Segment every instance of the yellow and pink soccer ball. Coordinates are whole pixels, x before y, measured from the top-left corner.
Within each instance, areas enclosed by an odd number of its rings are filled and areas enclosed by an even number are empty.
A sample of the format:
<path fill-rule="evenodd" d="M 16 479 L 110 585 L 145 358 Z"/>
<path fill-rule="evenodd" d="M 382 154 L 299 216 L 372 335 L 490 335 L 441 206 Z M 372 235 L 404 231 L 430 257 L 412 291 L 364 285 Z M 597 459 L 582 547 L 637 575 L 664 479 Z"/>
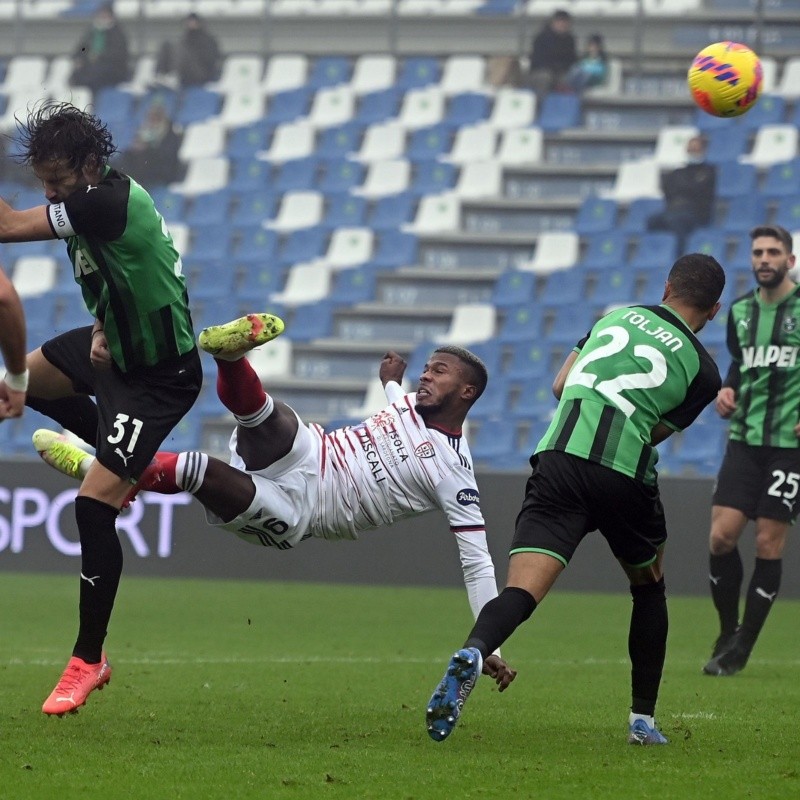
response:
<path fill-rule="evenodd" d="M 746 45 L 729 41 L 724 41 L 708 45 L 696 55 L 689 69 L 687 79 L 694 101 L 705 112 L 718 117 L 735 117 L 745 113 L 754 106 L 761 92 L 763 81 L 762 65 L 756 53 Z"/>

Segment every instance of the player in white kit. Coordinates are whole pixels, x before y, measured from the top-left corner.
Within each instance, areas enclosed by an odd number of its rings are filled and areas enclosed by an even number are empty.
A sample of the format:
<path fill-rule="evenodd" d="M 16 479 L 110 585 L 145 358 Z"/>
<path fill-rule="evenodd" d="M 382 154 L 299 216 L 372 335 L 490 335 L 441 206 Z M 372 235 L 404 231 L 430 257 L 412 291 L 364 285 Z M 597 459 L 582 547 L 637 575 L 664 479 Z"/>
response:
<path fill-rule="evenodd" d="M 462 347 L 444 346 L 436 349 L 423 370 L 416 392 L 408 395 L 400 386 L 407 363 L 393 351 L 385 354 L 379 369 L 389 405 L 360 424 L 326 433 L 318 424 L 305 424 L 289 406 L 267 395 L 256 372 L 244 356 L 249 350 L 278 336 L 283 330 L 283 321 L 269 314 L 252 314 L 229 323 L 205 329 L 199 336 L 199 346 L 214 356 L 218 368 L 217 389 L 221 402 L 234 414 L 237 424 L 230 439 L 230 463 L 199 452 L 159 453 L 137 488 L 160 492 L 189 491 L 205 506 L 207 521 L 252 543 L 287 550 L 307 538 L 356 539 L 360 532 L 391 524 L 396 520 L 438 509 L 444 512 L 457 542 L 470 606 L 476 618 L 485 603 L 497 596 L 494 568 L 488 547 L 469 447 L 461 432 L 468 410 L 484 390 L 488 377 L 483 361 Z M 67 473 L 66 462 L 83 472 L 92 456 L 55 436 L 37 432 L 33 439 L 44 460 Z M 487 659 L 484 669 L 504 691 L 516 674 L 496 655 Z"/>

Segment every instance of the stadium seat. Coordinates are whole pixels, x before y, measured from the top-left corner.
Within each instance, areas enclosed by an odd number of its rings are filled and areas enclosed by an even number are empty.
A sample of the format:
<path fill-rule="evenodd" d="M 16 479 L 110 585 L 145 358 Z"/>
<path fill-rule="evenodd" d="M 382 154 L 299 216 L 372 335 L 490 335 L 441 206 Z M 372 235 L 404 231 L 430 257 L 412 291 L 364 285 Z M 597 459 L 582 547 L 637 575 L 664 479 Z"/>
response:
<path fill-rule="evenodd" d="M 277 163 L 308 157 L 314 152 L 316 132 L 314 128 L 306 119 L 293 122 L 280 124 L 276 127 L 269 147 L 265 150 L 257 153 L 257 158 Z"/>
<path fill-rule="evenodd" d="M 792 195 L 783 196 L 778 199 L 774 214 L 773 222 L 791 231 L 800 229 L 800 193 Z"/>
<path fill-rule="evenodd" d="M 28 298 L 44 294 L 54 289 L 57 283 L 58 264 L 55 258 L 50 256 L 23 256 L 16 259 L 10 273 L 10 277 L 15 289 L 20 298 Z"/>
<path fill-rule="evenodd" d="M 718 227 L 709 227 L 705 228 L 699 228 L 690 233 L 686 241 L 686 252 L 692 253 L 697 252 L 712 256 L 722 263 L 726 263 L 726 256 L 727 246 L 726 231 Z M 750 217 L 747 222 L 748 228 L 752 226 L 752 220 L 765 218 L 760 216 Z"/>
<path fill-rule="evenodd" d="M 439 84 L 446 95 L 457 95 L 467 92 L 471 93 L 484 91 L 486 87 L 484 82 L 486 67 L 485 59 L 479 55 L 464 56 L 460 55 L 452 55 L 445 59 Z"/>
<path fill-rule="evenodd" d="M 491 301 L 497 308 L 502 309 L 518 305 L 523 302 L 533 302 L 535 296 L 537 276 L 530 272 L 525 272 L 513 269 L 509 269 L 502 272 L 496 280 L 492 290 Z"/>
<path fill-rule="evenodd" d="M 513 342 L 510 347 L 510 357 L 503 374 L 512 380 L 523 381 L 538 379 L 544 381 L 552 380 L 553 376 L 549 374 L 549 358 L 546 351 L 538 341 L 522 341 Z"/>
<path fill-rule="evenodd" d="M 670 126 L 660 128 L 656 141 L 654 159 L 661 168 L 673 169 L 686 164 L 687 158 L 687 145 L 690 139 L 698 135 L 698 129 L 693 126 Z"/>
<path fill-rule="evenodd" d="M 544 154 L 544 142 L 543 131 L 537 127 L 511 129 L 503 131 L 497 154 L 498 161 L 505 166 L 512 166 L 533 165 L 541 162 Z"/>
<path fill-rule="evenodd" d="M 411 163 L 402 158 L 371 162 L 362 185 L 353 189 L 352 192 L 357 195 L 369 198 L 376 198 L 395 194 L 406 191 L 409 185 L 411 170 Z"/>
<path fill-rule="evenodd" d="M 416 160 L 435 159 L 449 151 L 452 143 L 452 136 L 451 129 L 445 125 L 440 123 L 415 130 L 410 134 L 405 154 L 408 159 Z"/>
<path fill-rule="evenodd" d="M 615 226 L 617 219 L 617 205 L 614 200 L 602 198 L 590 194 L 582 202 L 577 213 L 574 225 L 575 232 L 582 236 L 609 231 Z"/>
<path fill-rule="evenodd" d="M 427 87 L 408 90 L 402 99 L 397 117 L 401 125 L 408 130 L 415 130 L 432 126 L 441 122 L 444 118 L 445 102 L 444 94 L 438 86 L 427 86 Z"/>
<path fill-rule="evenodd" d="M 542 319 L 541 310 L 535 306 L 528 303 L 523 303 L 507 308 L 502 315 L 497 335 L 499 341 L 506 344 L 521 342 L 542 341 Z"/>
<path fill-rule="evenodd" d="M 517 388 L 510 393 L 512 400 L 507 412 L 507 419 L 516 422 L 528 422 L 532 423 L 547 417 L 552 414 L 556 406 L 557 402 L 552 392 L 550 381 L 545 381 L 536 376 L 521 382 Z M 580 335 L 575 337 L 576 342 Z"/>
<path fill-rule="evenodd" d="M 655 198 L 660 198 L 662 194 L 660 186 L 660 169 L 657 163 L 652 159 L 641 159 L 636 161 L 624 161 L 619 165 L 613 186 L 610 190 L 602 195 L 621 203 L 629 202 L 635 199 L 644 197 Z"/>
<path fill-rule="evenodd" d="M 289 267 L 295 264 L 317 262 L 322 256 L 327 246 L 328 238 L 328 230 L 318 226 L 294 230 L 280 243 L 277 259 L 280 268 Z"/>
<path fill-rule="evenodd" d="M 675 235 L 669 232 L 654 231 L 643 233 L 633 239 L 633 247 L 630 254 L 628 263 L 631 268 L 638 270 L 662 270 L 669 269 L 674 262 L 677 255 L 677 240 Z"/>
<path fill-rule="evenodd" d="M 359 148 L 364 128 L 359 124 L 351 121 L 344 124 L 330 127 L 318 133 L 318 139 L 315 153 L 319 158 L 331 159 L 335 158 L 342 159 Z"/>
<path fill-rule="evenodd" d="M 29 94 L 36 97 L 46 82 L 48 69 L 48 59 L 40 55 L 14 55 L 7 62 L 4 76 L 0 88 L 0 93 L 7 95 Z"/>
<path fill-rule="evenodd" d="M 787 100 L 794 101 L 800 97 L 800 56 L 790 56 L 784 63 L 783 70 L 778 84 L 774 91 L 779 96 Z"/>
<path fill-rule="evenodd" d="M 384 230 L 397 229 L 411 219 L 415 209 L 415 198 L 411 192 L 406 191 L 378 198 L 373 203 L 367 215 L 367 225 L 372 229 L 379 232 Z"/>
<path fill-rule="evenodd" d="M 306 83 L 312 89 L 316 90 L 339 86 L 343 84 L 349 83 L 352 73 L 352 64 L 348 58 L 337 56 L 318 57 L 313 64 Z"/>
<path fill-rule="evenodd" d="M 228 220 L 229 208 L 231 204 L 231 191 L 226 187 L 215 192 L 210 192 L 193 198 L 183 218 L 186 223 L 193 227 L 216 225 L 224 223 Z"/>
<path fill-rule="evenodd" d="M 384 89 L 376 90 L 362 95 L 355 113 L 354 120 L 364 125 L 370 125 L 378 123 L 382 123 L 395 118 L 399 109 L 402 96 L 402 92 L 395 85 Z"/>
<path fill-rule="evenodd" d="M 297 89 L 305 85 L 308 71 L 308 60 L 306 56 L 295 54 L 272 55 L 267 64 L 261 88 L 264 93 L 269 96 Z"/>
<path fill-rule="evenodd" d="M 174 192 L 191 196 L 216 191 L 225 187 L 228 183 L 230 165 L 227 158 L 222 157 L 195 158 L 189 162 L 185 176 L 182 181 L 171 184 L 169 188 Z"/>
<path fill-rule="evenodd" d="M 319 166 L 319 161 L 314 155 L 283 161 L 274 169 L 272 179 L 272 186 L 278 193 L 309 191 L 317 188 L 317 174 Z"/>
<path fill-rule="evenodd" d="M 426 195 L 421 197 L 414 220 L 404 228 L 417 234 L 453 231 L 459 230 L 461 217 L 461 207 L 459 199 L 453 193 L 445 193 L 436 195 Z"/>
<path fill-rule="evenodd" d="M 370 162 L 387 160 L 400 158 L 404 154 L 406 141 L 406 131 L 397 121 L 388 121 L 381 123 L 377 123 L 367 127 L 359 149 L 351 155 L 358 161 Z"/>
<path fill-rule="evenodd" d="M 256 348 L 247 353 L 246 357 L 262 382 L 277 378 L 286 378 L 292 375 L 293 348 L 291 340 L 284 336 Z"/>
<path fill-rule="evenodd" d="M 276 218 L 265 223 L 265 227 L 283 232 L 288 232 L 317 225 L 321 219 L 324 201 L 324 196 L 318 191 L 299 191 L 284 193 Z"/>
<path fill-rule="evenodd" d="M 443 160 L 462 165 L 471 162 L 490 160 L 494 158 L 497 142 L 497 135 L 495 130 L 489 126 L 481 124 L 463 126 L 457 131 L 450 150 L 442 156 Z"/>
<path fill-rule="evenodd" d="M 728 199 L 738 195 L 756 193 L 758 181 L 758 170 L 753 164 L 728 161 L 718 165 L 717 172 L 716 193 L 718 199 Z"/>
<path fill-rule="evenodd" d="M 441 66 L 437 58 L 427 57 L 406 57 L 402 63 L 395 84 L 404 91 L 428 86 L 439 82 L 441 75 Z"/>
<path fill-rule="evenodd" d="M 397 65 L 395 55 L 365 55 L 358 56 L 355 63 L 350 85 L 354 92 L 358 95 L 366 95 L 393 87 Z"/>
<path fill-rule="evenodd" d="M 230 188 L 238 192 L 245 191 L 260 191 L 269 186 L 272 178 L 273 168 L 269 162 L 259 161 L 251 157 L 232 159 L 230 170 Z"/>
<path fill-rule="evenodd" d="M 636 298 L 635 286 L 636 282 L 636 272 L 629 267 L 622 266 L 615 269 L 605 269 L 597 274 L 594 291 L 590 299 L 595 307 L 604 307 L 610 304 L 626 304 L 634 302 Z M 578 334 L 583 335 L 585 329 Z"/>
<path fill-rule="evenodd" d="M 329 194 L 325 196 L 325 206 L 324 215 L 319 224 L 326 229 L 363 225 L 366 216 L 367 206 L 367 198 L 355 196 L 349 192 Z"/>
<path fill-rule="evenodd" d="M 262 117 L 258 121 L 245 125 L 240 126 L 228 131 L 226 153 L 231 159 L 245 158 L 254 158 L 256 153 L 267 148 L 274 132 L 274 127 Z"/>
<path fill-rule="evenodd" d="M 132 94 L 115 87 L 105 87 L 97 92 L 93 99 L 93 112 L 108 125 L 113 128 L 120 124 L 128 123 L 134 115 L 135 99 Z"/>
<path fill-rule="evenodd" d="M 502 419 L 487 419 L 481 422 L 475 435 L 471 437 L 471 452 L 476 462 L 484 462 L 488 460 L 501 459 L 509 456 L 516 450 L 516 426 L 504 418 Z"/>
<path fill-rule="evenodd" d="M 578 261 L 580 242 L 578 235 L 573 231 L 545 231 L 538 235 L 533 258 L 528 262 L 520 262 L 519 268 L 528 270 L 540 275 L 545 275 L 573 267 Z"/>
<path fill-rule="evenodd" d="M 187 162 L 197 158 L 203 158 L 218 157 L 224 154 L 226 137 L 224 127 L 219 119 L 209 119 L 201 121 L 189 123 L 186 127 L 178 149 L 178 157 L 182 162 Z"/>
<path fill-rule="evenodd" d="M 647 221 L 651 215 L 661 212 L 664 208 L 664 202 L 663 198 L 636 198 L 630 202 L 625 213 L 621 227 L 626 233 L 633 234 L 645 232 L 647 229 Z"/>
<path fill-rule="evenodd" d="M 532 91 L 510 87 L 500 87 L 495 95 L 493 105 L 487 123 L 498 130 L 508 130 L 516 128 L 527 128 L 533 124 L 536 112 L 536 96 Z"/>
<path fill-rule="evenodd" d="M 190 246 L 187 252 L 195 263 L 201 261 L 223 262 L 229 254 L 232 233 L 232 229 L 225 223 L 199 225 L 191 229 Z"/>
<path fill-rule="evenodd" d="M 320 177 L 317 183 L 317 188 L 327 194 L 347 191 L 358 186 L 363 182 L 366 171 L 365 165 L 354 161 L 340 158 L 325 161 L 320 164 Z"/>
<path fill-rule="evenodd" d="M 502 167 L 497 160 L 470 161 L 461 168 L 454 192 L 461 199 L 500 198 L 503 193 L 503 178 Z"/>
<path fill-rule="evenodd" d="M 587 269 L 600 270 L 617 268 L 627 263 L 628 235 L 624 230 L 616 229 L 585 237 L 586 247 L 580 262 L 581 266 Z"/>
<path fill-rule="evenodd" d="M 497 313 L 495 307 L 489 303 L 466 303 L 457 305 L 454 309 L 449 328 L 446 332 L 434 338 L 435 342 L 439 344 L 450 344 L 462 346 L 472 343 L 487 341 L 494 336 L 497 324 Z"/>
<path fill-rule="evenodd" d="M 207 87 L 223 94 L 238 92 L 245 88 L 252 88 L 260 90 L 265 70 L 264 58 L 260 55 L 254 54 L 233 53 L 224 57 L 219 79 Z"/>
<path fill-rule="evenodd" d="M 458 127 L 486 122 L 489 116 L 491 103 L 489 97 L 483 93 L 469 92 L 454 95 L 448 100 L 444 123 L 452 127 Z"/>
<path fill-rule="evenodd" d="M 455 186 L 459 171 L 455 165 L 431 160 L 426 160 L 414 163 L 413 175 L 409 189 L 416 195 L 420 196 L 428 194 L 437 194 L 446 192 Z"/>
<path fill-rule="evenodd" d="M 376 277 L 379 271 L 368 265 L 362 266 L 338 270 L 332 275 L 333 283 L 330 293 L 331 299 L 338 304 L 347 305 L 354 305 L 359 303 L 376 301 Z"/>
<path fill-rule="evenodd" d="M 364 264 L 370 260 L 374 244 L 374 232 L 367 228 L 348 227 L 333 230 L 326 253 L 321 259 L 330 269 L 337 270 Z"/>
<path fill-rule="evenodd" d="M 546 132 L 557 132 L 569 128 L 579 127 L 581 120 L 581 100 L 579 95 L 550 92 L 542 101 L 536 125 Z"/>
<path fill-rule="evenodd" d="M 237 243 L 233 246 L 232 255 L 237 262 L 248 264 L 254 262 L 270 265 L 277 255 L 278 247 L 278 234 L 274 231 L 264 229 L 261 224 L 249 224 L 240 228 Z"/>
<path fill-rule="evenodd" d="M 747 152 L 751 132 L 741 124 L 723 128 L 713 129 L 706 134 L 708 142 L 706 153 L 706 160 L 710 163 L 720 165 L 720 170 L 729 162 L 737 161 L 739 157 Z"/>
<path fill-rule="evenodd" d="M 761 196 L 766 199 L 776 199 L 783 196 L 795 194 L 800 186 L 800 156 L 790 160 L 773 164 L 768 168 L 760 192 Z"/>
<path fill-rule="evenodd" d="M 321 129 L 342 125 L 353 119 L 355 107 L 355 96 L 351 88 L 345 85 L 319 89 L 314 96 L 308 114 L 308 120 L 315 127 Z"/>
<path fill-rule="evenodd" d="M 764 124 L 780 124 L 786 121 L 787 104 L 785 98 L 772 94 L 768 94 L 762 91 L 757 103 L 758 114 L 744 114 L 741 119 L 740 126 L 749 132 L 754 132 Z"/>
<path fill-rule="evenodd" d="M 226 93 L 223 100 L 219 118 L 223 126 L 228 129 L 253 124 L 264 118 L 266 106 L 265 96 L 258 87 L 247 87 Z"/>
<path fill-rule="evenodd" d="M 270 97 L 267 102 L 267 110 L 266 119 L 276 125 L 283 123 L 294 122 L 306 116 L 311 100 L 311 90 L 306 85 L 295 89 L 278 92 Z"/>
<path fill-rule="evenodd" d="M 262 223 L 272 218 L 277 208 L 278 195 L 274 190 L 262 187 L 262 188 L 250 191 L 241 191 L 231 190 L 230 219 L 237 227 L 261 226 Z"/>
<path fill-rule="evenodd" d="M 285 307 L 290 308 L 300 305 L 316 302 L 328 296 L 331 285 L 331 272 L 327 264 L 317 263 L 299 263 L 290 268 L 284 290 L 269 294 L 269 303 L 278 303 Z"/>
<path fill-rule="evenodd" d="M 773 164 L 790 160 L 798 154 L 798 129 L 792 124 L 765 124 L 757 129 L 751 152 L 740 157 L 740 162 L 761 168 L 765 168 Z"/>
<path fill-rule="evenodd" d="M 733 234 L 746 233 L 752 228 L 756 221 L 762 221 L 768 219 L 766 199 L 763 194 L 749 194 L 731 198 L 727 203 L 724 214 L 721 215 L 718 221 L 718 225 L 725 234 Z M 724 263 L 724 250 L 721 257 L 715 252 L 711 253 Z"/>
<path fill-rule="evenodd" d="M 204 121 L 219 114 L 221 107 L 221 96 L 217 93 L 201 87 L 190 87 L 183 90 L 180 95 L 174 117 L 174 122 L 179 125 L 186 126 L 193 122 Z"/>
<path fill-rule="evenodd" d="M 470 423 L 478 423 L 482 425 L 488 420 L 505 418 L 509 402 L 509 383 L 505 376 L 490 373 L 490 379 L 483 393 L 470 410 L 469 417 Z"/>
<path fill-rule="evenodd" d="M 377 243 L 372 259 L 372 263 L 380 267 L 392 267 L 413 266 L 418 263 L 418 249 L 419 245 L 418 238 L 413 234 L 404 231 L 393 230 L 382 233 L 378 236 Z"/>
<path fill-rule="evenodd" d="M 228 299 L 234 295 L 237 275 L 228 262 L 226 252 L 224 261 L 217 256 L 212 260 L 195 261 L 193 257 L 187 257 L 184 261 L 184 271 L 187 276 L 190 296 L 194 300 L 206 300 L 216 298 L 224 298 Z"/>

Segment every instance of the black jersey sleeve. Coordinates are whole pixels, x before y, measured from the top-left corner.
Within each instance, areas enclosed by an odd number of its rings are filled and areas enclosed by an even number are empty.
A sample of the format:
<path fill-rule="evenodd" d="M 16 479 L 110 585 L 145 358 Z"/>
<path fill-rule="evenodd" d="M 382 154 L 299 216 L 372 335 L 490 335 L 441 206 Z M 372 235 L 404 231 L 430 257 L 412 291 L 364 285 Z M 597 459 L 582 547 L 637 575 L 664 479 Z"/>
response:
<path fill-rule="evenodd" d="M 682 403 L 664 415 L 663 420 L 669 425 L 677 430 L 683 430 L 693 422 L 711 401 L 715 399 L 721 387 L 721 379 L 718 367 L 706 350 L 698 350 L 700 357 L 699 369 L 695 377 L 689 385 L 686 394 Z"/>
<path fill-rule="evenodd" d="M 68 196 L 64 202 L 64 207 L 75 233 L 105 241 L 113 241 L 121 236 L 127 226 L 127 214 L 130 184 L 127 180 L 104 180 L 98 184 L 79 189 Z"/>

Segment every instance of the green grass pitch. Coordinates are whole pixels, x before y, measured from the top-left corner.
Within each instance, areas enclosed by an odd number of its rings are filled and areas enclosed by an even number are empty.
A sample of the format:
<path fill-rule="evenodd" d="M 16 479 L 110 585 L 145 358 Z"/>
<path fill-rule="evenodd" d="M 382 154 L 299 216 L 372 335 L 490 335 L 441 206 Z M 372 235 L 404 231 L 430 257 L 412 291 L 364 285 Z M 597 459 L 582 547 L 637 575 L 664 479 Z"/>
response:
<path fill-rule="evenodd" d="M 60 576 L 3 574 L 0 586 L 2 605 L 0 796 L 5 800 L 217 798 L 385 798 L 403 800 L 438 798 L 660 798 L 784 798 L 800 796 L 799 736 L 800 672 L 796 601 L 778 601 L 748 669 L 731 679 L 711 678 L 700 673 L 715 634 L 713 611 L 707 598 L 670 598 L 670 640 L 658 716 L 670 746 L 644 749 L 625 744 L 629 694 L 627 647 L 629 596 L 552 593 L 503 651 L 519 672 L 516 683 L 501 695 L 489 680 L 480 680 L 453 735 L 441 744 L 428 739 L 423 711 L 452 651 L 462 644 L 471 620 L 463 590 L 452 590 L 123 578 L 107 647 L 114 671 L 110 687 L 93 694 L 78 715 L 47 719 L 39 709 L 66 661 L 76 630 L 77 580 Z"/>

